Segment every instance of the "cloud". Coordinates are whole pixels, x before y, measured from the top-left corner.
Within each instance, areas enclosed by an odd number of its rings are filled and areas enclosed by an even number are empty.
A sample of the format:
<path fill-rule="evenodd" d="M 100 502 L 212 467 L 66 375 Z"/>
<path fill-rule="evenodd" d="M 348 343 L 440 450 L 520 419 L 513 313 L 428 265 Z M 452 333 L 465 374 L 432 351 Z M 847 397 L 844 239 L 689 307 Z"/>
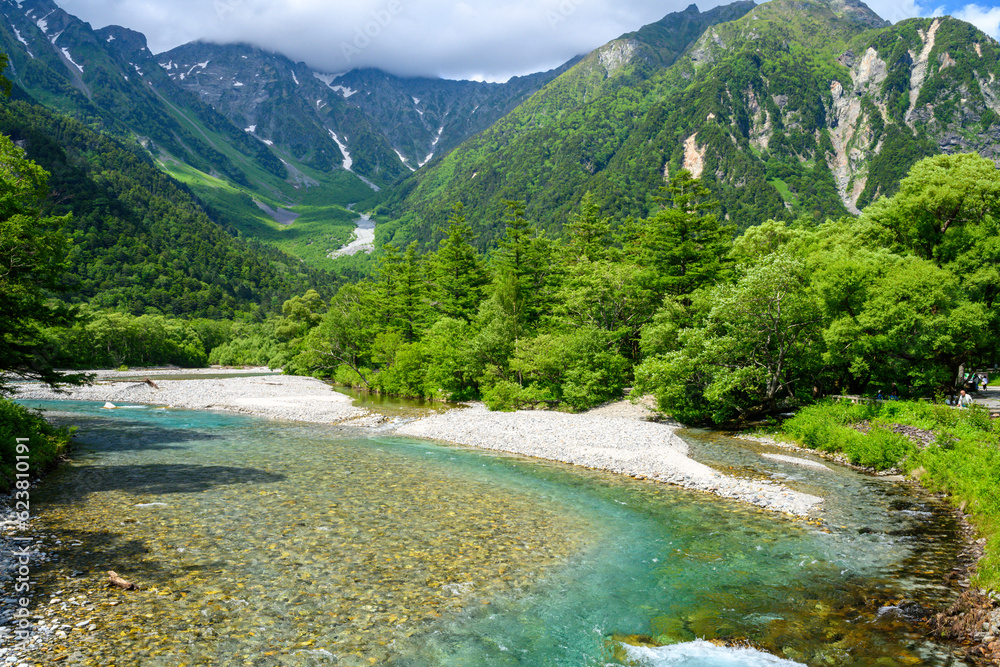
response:
<path fill-rule="evenodd" d="M 496 80 L 557 66 L 576 55 L 586 53 L 621 34 L 683 9 L 690 0 L 363 0 L 79 0 L 57 0 L 62 8 L 99 28 L 114 23 L 145 33 L 155 54 L 196 39 L 223 42 L 247 42 L 282 53 L 322 71 L 339 72 L 355 67 L 375 66 L 398 74 L 481 78 Z M 703 11 L 721 3 L 712 0 L 698 5 Z"/>
<path fill-rule="evenodd" d="M 987 34 L 997 39 L 1000 39 L 1000 7 L 984 7 L 973 4 L 969 4 L 951 13 L 955 17 L 968 22 L 974 25 Z"/>
<path fill-rule="evenodd" d="M 510 76 L 549 69 L 675 11 L 683 10 L 692 0 L 57 0 L 61 7 L 98 27 L 114 23 L 145 33 L 155 54 L 197 39 L 226 43 L 247 42 L 305 62 L 317 70 L 334 73 L 357 67 L 377 67 L 397 74 L 504 80 Z M 907 18 L 949 13 L 972 23 L 999 38 L 1000 8 L 974 5 L 940 5 L 951 0 L 907 0 L 869 0 L 870 9 L 894 23 Z M 697 3 L 702 12 L 730 0 L 710 0 Z"/>
<path fill-rule="evenodd" d="M 893 23 L 896 23 L 902 20 L 919 16 L 930 16 L 932 12 L 924 8 L 919 4 L 913 0 L 866 0 L 866 4 L 881 17 Z"/>

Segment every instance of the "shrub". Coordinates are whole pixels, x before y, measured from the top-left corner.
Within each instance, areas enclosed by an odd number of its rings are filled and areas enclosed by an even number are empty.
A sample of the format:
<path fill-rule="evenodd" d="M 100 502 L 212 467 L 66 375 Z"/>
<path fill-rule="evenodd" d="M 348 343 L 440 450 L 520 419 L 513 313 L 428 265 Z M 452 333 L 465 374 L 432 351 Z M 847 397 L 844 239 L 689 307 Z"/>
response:
<path fill-rule="evenodd" d="M 8 490 L 16 479 L 15 470 L 18 461 L 17 438 L 28 438 L 28 466 L 31 476 L 37 476 L 54 466 L 58 458 L 68 450 L 72 429 L 53 427 L 38 412 L 30 410 L 9 400 L 0 398 L 0 486 Z"/>

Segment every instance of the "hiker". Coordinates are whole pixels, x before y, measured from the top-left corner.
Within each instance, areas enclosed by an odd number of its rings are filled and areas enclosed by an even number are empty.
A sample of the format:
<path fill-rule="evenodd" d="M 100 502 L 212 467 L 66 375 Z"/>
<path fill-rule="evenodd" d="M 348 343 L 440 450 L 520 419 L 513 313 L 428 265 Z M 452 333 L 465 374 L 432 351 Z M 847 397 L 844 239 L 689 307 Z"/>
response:
<path fill-rule="evenodd" d="M 968 395 L 964 389 L 960 391 L 959 397 L 957 401 L 957 407 L 962 408 L 967 408 L 971 406 L 973 402 L 971 396 Z"/>

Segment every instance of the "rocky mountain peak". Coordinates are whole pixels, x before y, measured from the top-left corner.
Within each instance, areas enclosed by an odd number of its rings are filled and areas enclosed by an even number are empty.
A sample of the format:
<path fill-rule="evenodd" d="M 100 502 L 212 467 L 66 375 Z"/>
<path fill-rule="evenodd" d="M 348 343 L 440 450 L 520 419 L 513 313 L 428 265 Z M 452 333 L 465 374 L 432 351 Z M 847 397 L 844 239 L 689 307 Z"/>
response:
<path fill-rule="evenodd" d="M 825 4 L 827 4 L 837 17 L 848 20 L 868 28 L 881 28 L 891 26 L 890 22 L 881 18 L 870 7 L 860 0 L 826 0 Z"/>

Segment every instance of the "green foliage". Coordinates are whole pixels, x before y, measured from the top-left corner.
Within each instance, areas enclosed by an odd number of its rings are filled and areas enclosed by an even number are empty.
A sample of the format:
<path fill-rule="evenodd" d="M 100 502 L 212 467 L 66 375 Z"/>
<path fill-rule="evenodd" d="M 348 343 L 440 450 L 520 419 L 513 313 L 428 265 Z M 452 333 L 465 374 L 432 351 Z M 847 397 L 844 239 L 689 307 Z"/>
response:
<path fill-rule="evenodd" d="M 184 367 L 200 367 L 206 365 L 208 358 L 203 341 L 194 327 L 185 321 L 157 315 L 134 316 L 126 313 L 85 311 L 72 327 L 50 329 L 51 345 L 58 350 L 57 360 L 61 367 L 78 369 L 101 368 L 115 368 L 123 365 L 128 366 L 176 365 Z"/>
<path fill-rule="evenodd" d="M 977 568 L 977 584 L 995 590 L 1000 584 L 1000 499 L 996 492 L 1000 479 L 1000 420 L 990 420 L 988 413 L 981 405 L 966 410 L 924 401 L 892 401 L 855 404 L 845 401 L 824 401 L 802 409 L 793 417 L 782 424 L 782 432 L 797 443 L 819 450 L 844 453 L 853 463 L 878 468 L 902 467 L 930 490 L 947 494 L 952 503 L 964 506 L 980 534 L 987 540 L 985 554 Z M 928 447 L 917 447 L 886 428 L 893 423 L 934 431 L 937 435 L 935 442 Z M 874 426 L 866 436 L 851 426 L 869 421 Z"/>
<path fill-rule="evenodd" d="M 274 368 L 282 366 L 287 357 L 286 349 L 277 338 L 273 321 L 263 323 L 249 324 L 237 322 L 233 324 L 230 334 L 231 339 L 212 348 L 208 357 L 208 364 L 227 366 L 266 366 Z"/>
<path fill-rule="evenodd" d="M 741 267 L 742 274 L 735 284 L 719 284 L 704 297 L 711 306 L 702 323 L 684 329 L 679 335 L 681 348 L 657 358 L 645 360 L 637 371 L 637 387 L 656 395 L 661 409 L 675 415 L 681 414 L 696 423 L 711 421 L 717 423 L 777 410 L 785 402 L 795 402 L 801 398 L 803 382 L 818 364 L 815 349 L 821 326 L 822 316 L 817 300 L 808 288 L 807 272 L 801 262 L 782 253 L 762 257 L 757 264 Z"/>
<path fill-rule="evenodd" d="M 850 426 L 865 420 L 872 420 L 880 418 L 891 419 L 888 415 L 882 415 L 881 405 L 856 405 L 846 402 L 823 402 L 802 409 L 793 417 L 782 424 L 782 432 L 802 446 L 827 452 L 844 454 L 852 464 L 882 470 L 900 466 L 916 449 L 907 438 L 877 424 L 873 425 L 866 434 Z"/>
<path fill-rule="evenodd" d="M 164 174 L 139 147 L 129 147 L 78 122 L 22 102 L 10 102 L 0 107 L 0 131 L 23 143 L 28 156 L 50 173 L 49 186 L 58 194 L 41 203 L 42 215 L 64 217 L 63 232 L 70 245 L 68 260 L 69 275 L 62 279 L 65 300 L 77 303 L 87 302 L 97 308 L 126 310 L 136 316 L 147 313 L 218 318 L 235 316 L 239 312 L 269 313 L 279 309 L 285 299 L 313 287 L 327 293 L 336 280 L 332 275 L 304 267 L 301 262 L 269 246 L 237 238 L 211 219 L 188 191 Z"/>
<path fill-rule="evenodd" d="M 56 464 L 59 457 L 66 453 L 70 446 L 71 429 L 57 428 L 49 424 L 38 412 L 32 411 L 5 398 L 0 398 L 0 488 L 6 491 L 12 487 L 16 479 L 18 456 L 27 456 L 27 473 L 33 478 L 37 478 Z M 27 439 L 19 443 L 18 438 Z"/>
<path fill-rule="evenodd" d="M 24 152 L 7 137 L 0 134 L 0 394 L 6 393 L 8 373 L 53 384 L 65 378 L 54 370 L 54 351 L 44 340 L 43 328 L 72 320 L 72 313 L 64 307 L 51 303 L 48 298 L 51 292 L 61 287 L 60 279 L 65 268 L 68 245 L 62 230 L 68 218 L 42 217 L 41 205 L 48 192 L 48 174 L 39 166 L 26 158 Z"/>
<path fill-rule="evenodd" d="M 471 320 L 482 297 L 484 287 L 488 279 L 481 257 L 473 244 L 475 237 L 466 219 L 462 203 L 453 205 L 452 213 L 444 230 L 445 237 L 439 242 L 437 252 L 428 258 L 431 287 L 430 294 L 436 310 L 444 317 Z"/>

